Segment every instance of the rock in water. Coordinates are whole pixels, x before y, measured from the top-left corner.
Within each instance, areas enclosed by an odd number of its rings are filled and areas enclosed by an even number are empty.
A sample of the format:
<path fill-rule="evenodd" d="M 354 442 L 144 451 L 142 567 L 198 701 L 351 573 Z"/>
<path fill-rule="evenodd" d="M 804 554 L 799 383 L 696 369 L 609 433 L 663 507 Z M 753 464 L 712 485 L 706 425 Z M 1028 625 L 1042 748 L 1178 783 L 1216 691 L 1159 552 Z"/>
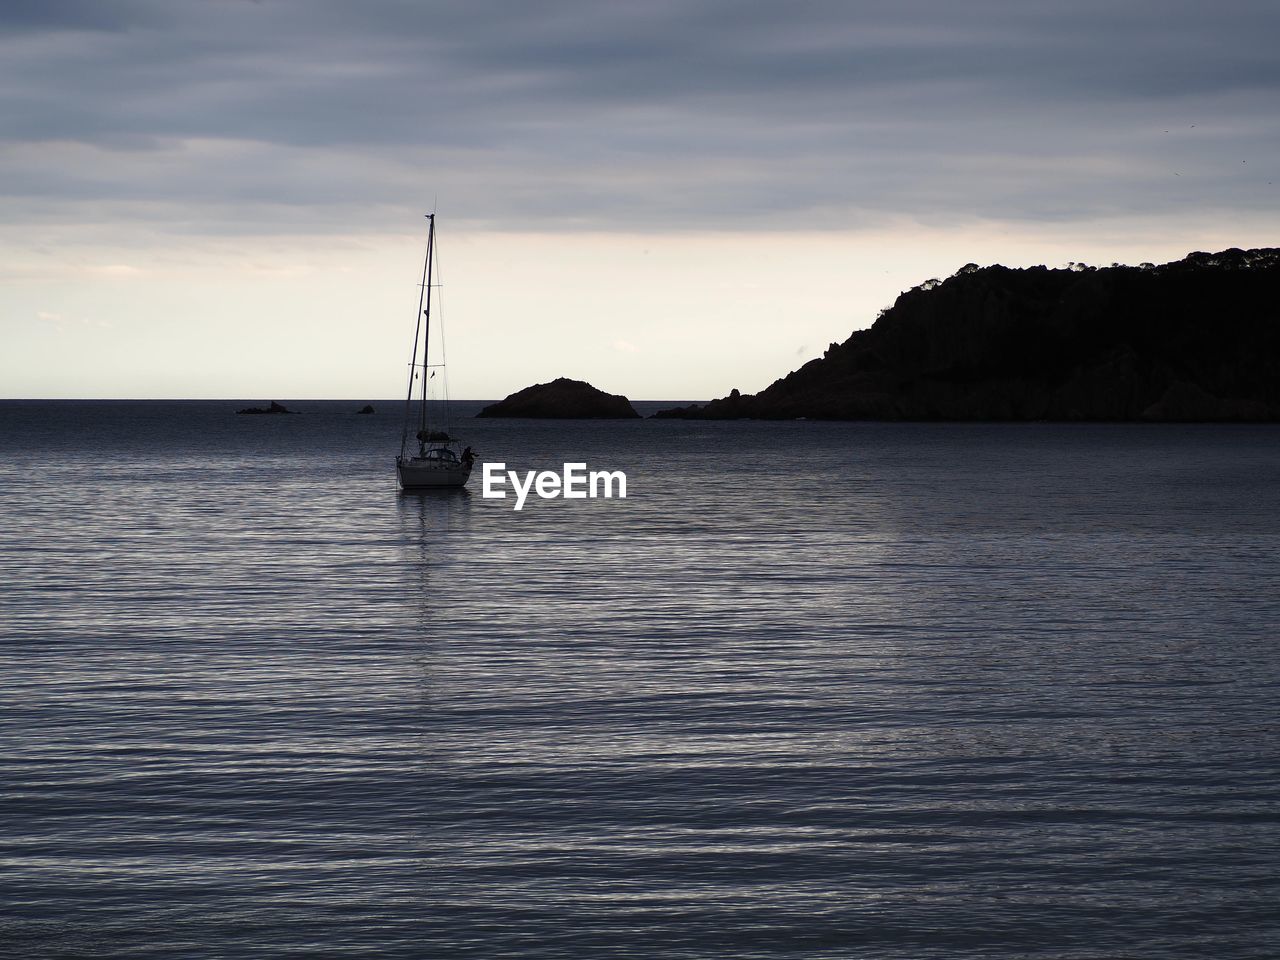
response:
<path fill-rule="evenodd" d="M 947 280 L 930 280 L 904 293 L 870 326 L 755 395 L 733 395 L 701 405 L 663 411 L 656 416 L 703 419 L 996 420 L 1119 421 L 1276 421 L 1280 413 L 1280 247 L 1193 254 L 1166 265 L 1016 269 L 968 264 Z"/>
<path fill-rule="evenodd" d="M 370 415 L 375 413 L 375 408 L 371 405 L 366 405 L 356 412 L 359 414 L 364 415 Z"/>
<path fill-rule="evenodd" d="M 269 414 L 285 414 L 294 413 L 277 402 L 273 401 L 268 408 L 256 407 L 246 408 L 238 410 L 236 414 L 248 414 L 252 415 Z"/>
<path fill-rule="evenodd" d="M 559 378 L 551 382 L 531 386 L 509 396 L 502 401 L 485 407 L 477 416 L 482 417 L 522 417 L 526 418 L 605 419 L 639 418 L 627 397 L 608 394 L 583 381 Z"/>

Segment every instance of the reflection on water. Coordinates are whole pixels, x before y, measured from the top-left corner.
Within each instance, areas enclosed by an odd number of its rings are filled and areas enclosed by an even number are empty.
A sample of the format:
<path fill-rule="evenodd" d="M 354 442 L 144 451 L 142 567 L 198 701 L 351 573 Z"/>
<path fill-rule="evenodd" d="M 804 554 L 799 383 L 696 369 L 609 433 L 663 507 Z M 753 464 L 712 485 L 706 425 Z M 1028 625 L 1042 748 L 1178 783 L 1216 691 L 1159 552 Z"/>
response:
<path fill-rule="evenodd" d="M 6 629 L 0 648 L 0 942 L 19 955 L 534 957 L 592 956 L 1269 957 L 1278 934 L 1271 896 L 1280 843 L 1276 703 L 1280 447 L 1271 428 L 499 422 L 469 423 L 468 441 L 513 469 L 557 469 L 565 459 L 628 472 L 628 500 L 529 500 L 523 512 L 471 490 L 398 494 L 391 460 L 399 425 L 337 406 L 299 404 L 300 418 L 234 418 L 215 405 L 42 408 L 37 416 L 0 403 L 0 590 Z"/>
<path fill-rule="evenodd" d="M 471 508 L 472 492 L 465 488 L 457 489 L 397 491 L 397 502 L 406 543 L 416 543 L 424 559 L 433 553 L 443 554 L 454 537 L 465 540 L 469 528 Z"/>

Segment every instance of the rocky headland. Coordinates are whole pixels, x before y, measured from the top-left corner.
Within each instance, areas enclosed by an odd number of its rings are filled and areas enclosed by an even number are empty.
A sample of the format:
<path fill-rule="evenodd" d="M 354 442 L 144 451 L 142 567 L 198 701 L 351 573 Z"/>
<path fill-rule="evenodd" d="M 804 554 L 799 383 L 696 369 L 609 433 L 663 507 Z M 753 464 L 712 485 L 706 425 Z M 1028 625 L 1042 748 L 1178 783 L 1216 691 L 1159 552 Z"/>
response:
<path fill-rule="evenodd" d="M 1093 267 L 1077 263 L 1062 269 L 967 265 L 947 279 L 929 281 L 900 295 L 869 329 L 859 331 L 756 395 L 731 394 L 708 404 L 664 410 L 655 416 L 711 419 L 1026 420 L 1099 421 L 1271 421 L 1280 419 L 1280 248 L 1194 253 L 1181 260 L 1161 265 Z"/>
<path fill-rule="evenodd" d="M 534 385 L 512 394 L 499 402 L 485 407 L 476 416 L 483 417 L 567 418 L 619 419 L 640 417 L 625 396 L 608 394 L 583 381 L 559 378 L 548 383 Z"/>

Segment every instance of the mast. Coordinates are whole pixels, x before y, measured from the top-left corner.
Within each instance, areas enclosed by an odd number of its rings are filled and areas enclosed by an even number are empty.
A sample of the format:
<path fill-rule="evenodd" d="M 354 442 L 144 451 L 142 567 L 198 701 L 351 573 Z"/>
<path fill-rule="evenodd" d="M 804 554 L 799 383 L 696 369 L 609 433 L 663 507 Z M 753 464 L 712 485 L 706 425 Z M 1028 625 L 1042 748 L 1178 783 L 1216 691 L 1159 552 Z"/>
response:
<path fill-rule="evenodd" d="M 424 319 L 423 334 L 422 393 L 419 432 L 418 436 L 420 443 L 425 443 L 428 435 L 427 428 L 427 411 L 430 316 L 431 302 L 431 280 L 435 222 L 435 213 L 426 215 L 429 221 L 429 228 L 426 257 L 423 279 L 423 289 L 420 295 L 420 309 Z M 425 308 L 423 308 L 423 297 L 425 297 Z"/>

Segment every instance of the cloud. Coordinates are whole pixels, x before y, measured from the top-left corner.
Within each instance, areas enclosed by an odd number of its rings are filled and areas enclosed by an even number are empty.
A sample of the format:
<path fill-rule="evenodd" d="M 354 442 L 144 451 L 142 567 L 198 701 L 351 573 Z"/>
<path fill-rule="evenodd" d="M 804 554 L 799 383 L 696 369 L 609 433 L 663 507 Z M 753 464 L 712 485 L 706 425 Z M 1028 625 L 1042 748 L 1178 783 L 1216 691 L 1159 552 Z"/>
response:
<path fill-rule="evenodd" d="M 1273 108 L 1280 77 L 1271 39 L 1280 32 L 1280 13 L 1271 3 L 1085 2 L 1070 5 L 928 2 L 745 4 L 711 0 L 662 0 L 636 5 L 346 2 L 135 3 L 6 4 L 0 23 L 0 206 L 10 223 L 92 218 L 170 224 L 191 232 L 370 228 L 439 199 L 478 227 L 631 230 L 867 227 L 901 216 L 925 222 L 984 220 L 1056 221 L 1280 207 L 1271 190 L 1280 131 Z"/>
<path fill-rule="evenodd" d="M 95 276 L 116 279 L 130 279 L 142 276 L 145 272 L 141 269 L 127 264 L 109 264 L 92 265 L 86 268 L 88 273 Z"/>
<path fill-rule="evenodd" d="M 59 334 L 64 333 L 69 325 L 86 328 L 113 329 L 115 325 L 108 320 L 100 318 L 92 318 L 80 316 L 71 316 L 57 312 L 38 309 L 35 313 L 35 319 L 40 323 L 51 327 Z"/>

